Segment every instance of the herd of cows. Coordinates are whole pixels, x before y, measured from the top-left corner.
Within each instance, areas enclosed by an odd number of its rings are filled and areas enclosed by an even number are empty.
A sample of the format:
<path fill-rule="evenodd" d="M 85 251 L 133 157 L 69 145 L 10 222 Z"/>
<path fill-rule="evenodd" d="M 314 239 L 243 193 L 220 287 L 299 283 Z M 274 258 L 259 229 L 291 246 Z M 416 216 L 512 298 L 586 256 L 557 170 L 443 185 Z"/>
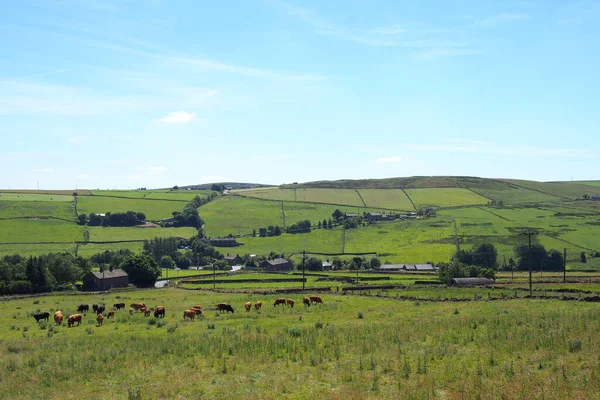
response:
<path fill-rule="evenodd" d="M 155 318 L 165 317 L 167 309 L 163 306 L 158 306 L 154 308 L 149 308 L 142 302 L 139 303 L 131 303 L 129 310 L 130 316 L 136 312 L 140 312 L 148 317 L 152 312 Z M 68 327 L 73 327 L 75 324 L 80 325 L 84 315 L 90 310 L 89 304 L 80 304 L 77 309 L 78 313 L 71 315 L 67 318 Z M 201 305 L 196 305 L 184 311 L 183 316 L 184 320 L 188 319 L 193 321 L 195 317 L 203 316 Z M 104 321 L 104 313 L 107 308 L 103 305 L 92 304 L 92 309 L 96 316 L 98 326 L 102 326 Z M 303 304 L 308 307 L 314 304 L 322 304 L 324 300 L 319 296 L 303 297 Z M 295 303 L 293 299 L 279 298 L 274 301 L 273 307 L 280 305 L 293 308 Z M 218 303 L 214 308 L 221 313 L 234 313 L 233 307 L 227 303 Z M 112 309 L 108 311 L 106 318 L 113 318 L 117 311 L 125 308 L 125 303 L 115 303 Z M 248 313 L 253 306 L 256 311 L 260 310 L 262 306 L 262 301 L 253 302 L 245 302 L 245 309 Z M 48 321 L 50 316 L 49 312 L 41 312 L 33 315 L 36 321 L 44 320 Z M 61 311 L 54 312 L 54 320 L 57 325 L 62 325 L 64 317 Z"/>

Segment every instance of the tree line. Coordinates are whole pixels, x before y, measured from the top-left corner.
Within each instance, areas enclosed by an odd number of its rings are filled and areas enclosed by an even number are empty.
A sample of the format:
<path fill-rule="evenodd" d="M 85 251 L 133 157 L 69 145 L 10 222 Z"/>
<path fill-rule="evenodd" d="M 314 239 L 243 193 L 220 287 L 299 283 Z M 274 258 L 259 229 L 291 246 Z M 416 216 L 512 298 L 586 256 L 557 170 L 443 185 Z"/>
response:
<path fill-rule="evenodd" d="M 104 215 L 92 213 L 88 216 L 84 213 L 78 215 L 78 224 L 81 225 L 95 226 L 112 227 L 129 227 L 143 224 L 146 220 L 146 215 L 141 212 L 128 211 L 126 212 L 120 212 L 114 213 L 108 212 Z"/>

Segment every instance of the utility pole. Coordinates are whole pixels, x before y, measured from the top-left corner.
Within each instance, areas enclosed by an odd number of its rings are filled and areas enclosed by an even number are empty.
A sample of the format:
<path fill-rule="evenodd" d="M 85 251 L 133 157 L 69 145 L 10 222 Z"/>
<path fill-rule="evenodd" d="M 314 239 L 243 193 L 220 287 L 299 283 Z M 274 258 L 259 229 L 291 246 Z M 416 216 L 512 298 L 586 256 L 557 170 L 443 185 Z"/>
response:
<path fill-rule="evenodd" d="M 532 235 L 534 235 L 538 234 L 538 232 L 531 230 L 527 230 L 527 231 L 520 234 L 521 235 L 527 235 L 528 237 L 529 259 L 529 284 L 530 298 L 532 298 L 532 269 L 533 265 L 532 254 L 532 248 L 531 239 Z"/>
<path fill-rule="evenodd" d="M 306 251 L 303 251 L 302 262 L 302 286 L 303 292 L 305 289 L 305 280 L 306 282 L 305 275 L 305 263 Z"/>
<path fill-rule="evenodd" d="M 563 283 L 566 283 L 566 264 L 567 250 L 568 249 L 564 248 L 563 263 Z"/>
<path fill-rule="evenodd" d="M 216 287 L 216 274 L 215 263 L 213 260 L 213 291 Z"/>

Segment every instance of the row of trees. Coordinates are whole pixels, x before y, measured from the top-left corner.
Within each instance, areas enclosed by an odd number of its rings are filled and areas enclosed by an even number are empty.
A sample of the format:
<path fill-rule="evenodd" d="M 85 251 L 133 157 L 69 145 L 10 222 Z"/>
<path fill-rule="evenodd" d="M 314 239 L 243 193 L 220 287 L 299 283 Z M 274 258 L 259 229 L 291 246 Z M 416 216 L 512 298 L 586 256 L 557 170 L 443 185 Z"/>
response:
<path fill-rule="evenodd" d="M 83 275 L 91 270 L 92 266 L 89 260 L 66 253 L 52 253 L 34 257 L 25 258 L 17 255 L 3 257 L 0 261 L 0 295 L 36 293 L 58 290 L 71 290 L 74 283 L 81 279 Z"/>
<path fill-rule="evenodd" d="M 216 193 L 211 193 L 208 197 L 202 198 L 199 196 L 195 196 L 191 201 L 187 203 L 182 212 L 174 211 L 172 214 L 173 216 L 172 221 L 161 222 L 162 227 L 194 227 L 200 231 L 204 225 L 204 221 L 200 217 L 198 211 L 199 207 L 211 201 L 218 196 Z"/>
<path fill-rule="evenodd" d="M 115 213 L 109 212 L 103 215 L 92 213 L 88 216 L 84 213 L 78 215 L 78 224 L 81 225 L 97 226 L 110 227 L 108 226 L 117 227 L 126 227 L 135 226 L 144 223 L 146 220 L 146 215 L 141 212 L 128 211 L 124 213 L 119 212 Z"/>

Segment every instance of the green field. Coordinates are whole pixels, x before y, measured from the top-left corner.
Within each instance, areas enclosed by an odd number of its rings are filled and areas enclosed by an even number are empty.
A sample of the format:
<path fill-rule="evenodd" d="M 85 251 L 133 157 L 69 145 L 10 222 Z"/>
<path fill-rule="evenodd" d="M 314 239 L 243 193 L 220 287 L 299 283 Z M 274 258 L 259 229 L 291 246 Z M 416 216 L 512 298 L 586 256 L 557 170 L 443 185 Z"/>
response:
<path fill-rule="evenodd" d="M 595 334 L 600 328 L 600 311 L 596 304 L 550 300 L 514 300 L 453 303 L 406 302 L 384 297 L 322 295 L 324 305 L 306 308 L 301 305 L 301 295 L 292 295 L 298 305 L 294 308 L 272 306 L 275 295 L 234 294 L 165 289 L 95 295 L 49 296 L 0 302 L 0 343 L 2 376 L 0 390 L 4 397 L 13 399 L 52 398 L 76 399 L 85 398 L 224 398 L 269 399 L 284 398 L 357 399 L 406 398 L 475 398 L 484 393 L 491 398 L 543 398 L 593 398 L 600 390 L 598 354 L 600 350 Z M 122 301 L 127 303 L 143 301 L 150 306 L 164 305 L 168 311 L 164 323 L 143 316 L 122 311 L 99 328 L 92 313 L 85 316 L 80 327 L 56 327 L 52 322 L 38 325 L 31 315 L 35 312 L 61 310 L 68 317 L 80 303 L 111 304 Z M 203 320 L 183 322 L 183 309 L 200 303 L 205 311 Z M 218 301 L 233 304 L 236 313 L 227 315 L 210 310 Z M 243 311 L 244 302 L 260 300 L 265 304 L 260 313 Z M 461 289 L 451 292 L 455 298 L 472 295 L 473 291 Z M 97 384 L 106 380 L 106 366 L 110 366 L 110 384 Z M 428 298 L 424 288 L 421 298 Z"/>
<path fill-rule="evenodd" d="M 0 218 L 20 218 L 43 217 L 51 217 L 67 219 L 74 221 L 76 218 L 73 204 L 68 202 L 27 201 L 8 201 L 0 200 Z"/>
<path fill-rule="evenodd" d="M 566 199 L 582 199 L 584 194 L 592 196 L 596 196 L 600 195 L 600 187 L 596 187 L 572 182 L 542 182 L 526 181 L 510 179 L 503 179 L 507 182 L 518 186 L 536 190 Z"/>
<path fill-rule="evenodd" d="M 320 203 L 361 207 L 365 205 L 355 189 L 340 189 L 336 190 L 312 188 L 286 189 L 276 189 L 270 188 L 268 189 L 258 189 L 240 190 L 233 192 L 239 195 L 270 200 L 293 201 L 301 202 Z"/>
<path fill-rule="evenodd" d="M 184 202 L 192 200 L 196 196 L 203 198 L 207 197 L 214 191 L 206 190 L 178 190 L 174 191 L 168 190 L 99 190 L 91 192 L 94 196 L 111 197 L 122 197 L 136 199 L 150 199 L 163 200 L 180 201 Z"/>
<path fill-rule="evenodd" d="M 600 181 L 574 181 L 573 183 L 585 185 L 597 187 L 600 187 Z"/>
<path fill-rule="evenodd" d="M 415 211 L 414 207 L 410 200 L 402 190 L 396 189 L 362 189 L 357 190 L 368 207 L 409 211 Z"/>
<path fill-rule="evenodd" d="M 78 197 L 78 212 L 88 214 L 93 213 L 100 214 L 131 211 L 138 212 L 143 212 L 149 220 L 155 221 L 171 217 L 173 211 L 181 212 L 186 204 L 185 202 L 179 202 L 156 200 L 146 200 L 122 198 L 94 196 Z"/>
<path fill-rule="evenodd" d="M 434 189 L 407 189 L 406 192 L 416 206 L 421 208 L 430 207 L 454 207 L 458 206 L 487 204 L 489 200 L 467 189 L 455 188 L 438 188 Z"/>

